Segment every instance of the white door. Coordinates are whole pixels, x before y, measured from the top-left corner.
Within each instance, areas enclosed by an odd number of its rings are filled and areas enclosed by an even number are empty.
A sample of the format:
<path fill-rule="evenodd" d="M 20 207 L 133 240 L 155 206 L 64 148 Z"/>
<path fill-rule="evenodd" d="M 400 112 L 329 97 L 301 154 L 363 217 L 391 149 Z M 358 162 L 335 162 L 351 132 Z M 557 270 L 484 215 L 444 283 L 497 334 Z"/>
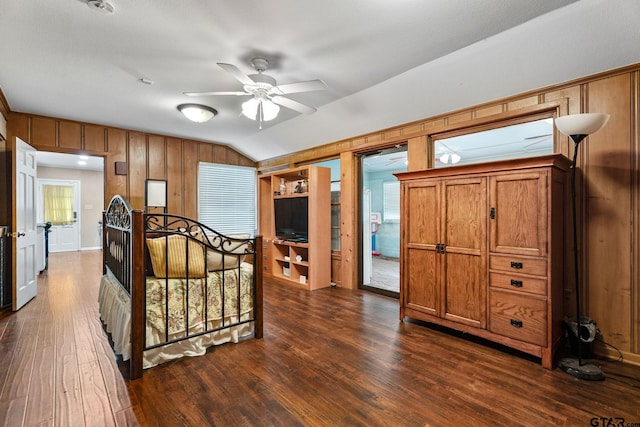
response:
<path fill-rule="evenodd" d="M 13 267 L 12 271 L 13 295 L 13 310 L 19 309 L 36 296 L 37 290 L 36 241 L 37 236 L 36 193 L 36 150 L 26 143 L 18 138 L 14 138 L 11 146 L 13 178 L 12 196 L 15 201 L 12 207 L 12 231 Z"/>
<path fill-rule="evenodd" d="M 39 222 L 46 222 L 51 219 L 45 217 L 45 206 L 47 202 L 44 201 L 45 187 L 53 188 L 70 188 L 74 200 L 70 201 L 73 212 L 73 218 L 67 222 L 59 224 L 54 223 L 50 230 L 48 237 L 48 245 L 50 253 L 56 252 L 75 251 L 79 250 L 80 246 L 80 229 L 79 206 L 80 182 L 72 180 L 39 179 L 39 188 L 40 200 L 42 200 L 41 207 L 39 211 Z"/>

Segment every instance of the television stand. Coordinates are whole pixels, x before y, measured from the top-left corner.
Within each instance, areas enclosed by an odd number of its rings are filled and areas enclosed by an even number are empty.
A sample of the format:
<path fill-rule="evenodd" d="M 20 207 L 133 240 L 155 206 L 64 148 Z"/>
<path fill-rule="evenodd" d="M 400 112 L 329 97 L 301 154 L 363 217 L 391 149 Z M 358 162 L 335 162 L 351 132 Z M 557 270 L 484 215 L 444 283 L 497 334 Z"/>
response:
<path fill-rule="evenodd" d="M 329 168 L 314 166 L 306 166 L 262 175 L 259 178 L 259 233 L 263 235 L 263 242 L 265 246 L 263 266 L 265 277 L 274 279 L 277 283 L 302 289 L 311 290 L 329 287 L 331 283 L 331 180 Z M 283 216 L 276 217 L 276 207 L 282 208 L 288 199 L 298 201 L 303 200 L 307 203 L 303 213 L 294 211 L 296 223 L 289 224 L 282 220 Z M 297 203 L 288 203 L 294 207 Z"/>

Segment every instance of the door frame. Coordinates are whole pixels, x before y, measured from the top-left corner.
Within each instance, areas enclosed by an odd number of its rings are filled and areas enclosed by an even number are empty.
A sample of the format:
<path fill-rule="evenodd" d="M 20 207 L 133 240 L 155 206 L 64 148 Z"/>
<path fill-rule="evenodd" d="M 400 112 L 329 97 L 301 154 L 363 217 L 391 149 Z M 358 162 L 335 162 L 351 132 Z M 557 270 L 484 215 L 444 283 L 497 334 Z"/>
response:
<path fill-rule="evenodd" d="M 371 226 L 369 217 L 366 221 L 369 221 L 368 227 L 365 227 L 364 222 L 365 207 L 363 206 L 364 202 L 364 171 L 363 162 L 366 157 L 382 155 L 390 155 L 400 152 L 406 152 L 408 157 L 408 145 L 406 141 L 386 147 L 382 147 L 370 151 L 355 153 L 357 174 L 356 180 L 357 184 L 357 227 L 357 245 L 358 261 L 357 288 L 379 294 L 398 299 L 400 293 L 380 288 L 363 283 L 364 275 L 364 240 L 365 230 L 370 235 Z"/>
<path fill-rule="evenodd" d="M 74 239 L 75 243 L 75 249 L 76 251 L 81 249 L 81 236 L 82 224 L 81 220 L 82 216 L 80 206 L 81 208 L 81 181 L 76 180 L 45 178 L 40 178 L 37 180 L 38 194 L 37 202 L 38 200 L 38 223 L 44 223 L 44 203 L 42 187 L 47 184 L 52 185 L 72 185 L 74 188 L 74 212 L 76 212 L 75 231 Z"/>

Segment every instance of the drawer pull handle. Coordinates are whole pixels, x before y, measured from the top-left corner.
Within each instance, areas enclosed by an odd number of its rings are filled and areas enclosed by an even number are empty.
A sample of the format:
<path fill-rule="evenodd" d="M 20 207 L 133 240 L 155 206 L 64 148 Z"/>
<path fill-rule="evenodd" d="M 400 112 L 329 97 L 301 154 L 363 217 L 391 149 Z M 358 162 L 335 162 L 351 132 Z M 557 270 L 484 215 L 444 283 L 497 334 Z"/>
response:
<path fill-rule="evenodd" d="M 521 269 L 523 268 L 523 264 L 520 262 L 511 262 L 510 264 L 511 268 L 517 269 Z"/>
<path fill-rule="evenodd" d="M 523 286 L 523 282 L 519 280 L 511 280 L 511 286 L 517 287 L 520 288 Z"/>
<path fill-rule="evenodd" d="M 511 325 L 517 328 L 522 328 L 523 324 L 522 321 L 517 320 L 513 319 L 511 319 L 510 322 Z"/>

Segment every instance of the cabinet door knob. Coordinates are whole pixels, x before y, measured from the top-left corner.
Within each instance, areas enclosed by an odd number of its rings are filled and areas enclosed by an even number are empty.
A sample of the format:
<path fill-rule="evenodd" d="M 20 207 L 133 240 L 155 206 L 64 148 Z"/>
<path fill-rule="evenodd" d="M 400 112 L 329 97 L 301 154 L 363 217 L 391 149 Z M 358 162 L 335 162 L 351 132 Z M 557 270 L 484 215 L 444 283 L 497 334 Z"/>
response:
<path fill-rule="evenodd" d="M 523 326 L 523 322 L 519 320 L 511 319 L 510 322 L 511 326 L 513 326 L 517 328 L 522 328 Z"/>

